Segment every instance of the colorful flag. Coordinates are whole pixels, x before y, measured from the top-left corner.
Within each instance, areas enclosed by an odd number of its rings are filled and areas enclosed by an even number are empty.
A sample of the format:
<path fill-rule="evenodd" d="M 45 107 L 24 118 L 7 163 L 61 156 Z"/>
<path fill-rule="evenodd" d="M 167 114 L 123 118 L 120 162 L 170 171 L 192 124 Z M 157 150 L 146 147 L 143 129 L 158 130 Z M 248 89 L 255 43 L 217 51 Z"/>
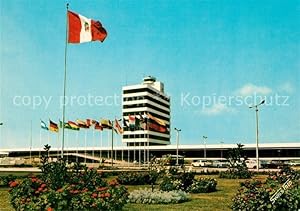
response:
<path fill-rule="evenodd" d="M 123 120 L 123 127 L 129 127 L 129 124 L 128 119 L 127 121 L 124 117 Z"/>
<path fill-rule="evenodd" d="M 89 127 L 86 123 L 86 121 L 80 120 L 78 119 L 76 120 L 78 127 L 83 128 L 89 128 Z"/>
<path fill-rule="evenodd" d="M 50 124 L 49 125 L 49 130 L 53 132 L 58 132 L 59 130 L 58 125 L 49 119 Z"/>
<path fill-rule="evenodd" d="M 98 121 L 95 121 L 94 128 L 95 130 L 99 130 L 102 131 L 103 129 L 103 128 Z"/>
<path fill-rule="evenodd" d="M 166 126 L 163 126 L 154 121 L 149 121 L 148 120 L 147 125 L 148 130 L 150 130 L 162 133 L 166 133 L 168 131 Z"/>
<path fill-rule="evenodd" d="M 106 119 L 101 119 L 100 122 L 102 127 L 106 129 L 112 129 L 112 124 L 110 120 Z"/>
<path fill-rule="evenodd" d="M 46 130 L 50 130 L 49 129 L 44 121 L 41 120 L 41 128 Z"/>
<path fill-rule="evenodd" d="M 141 129 L 146 130 L 147 124 L 147 119 L 145 118 L 140 114 L 140 127 Z"/>
<path fill-rule="evenodd" d="M 72 129 L 70 125 L 68 124 L 70 123 L 65 122 L 64 124 L 64 128 L 68 129 Z M 62 121 L 58 121 L 60 122 L 60 128 L 62 128 Z"/>
<path fill-rule="evenodd" d="M 129 117 L 129 127 L 132 132 L 135 128 L 135 123 L 136 119 L 135 121 L 135 116 L 131 115 L 127 116 Z"/>
<path fill-rule="evenodd" d="M 85 17 L 79 14 L 73 13 L 75 12 L 68 11 L 68 42 L 71 43 L 81 43 L 86 42 L 97 41 L 97 40 L 102 42 L 106 39 L 107 34 L 106 30 L 102 27 L 102 24 L 98 21 L 93 20 Z"/>
<path fill-rule="evenodd" d="M 90 127 L 91 125 L 95 124 L 95 120 L 90 119 L 86 119 L 86 125 Z"/>
<path fill-rule="evenodd" d="M 149 119 L 151 119 L 155 121 L 156 122 L 161 125 L 166 126 L 166 125 L 165 121 L 153 116 L 149 113 L 147 114 L 149 115 L 147 115 Z"/>
<path fill-rule="evenodd" d="M 115 130 L 116 130 L 118 134 L 123 134 L 123 129 L 120 125 L 117 119 L 115 119 L 115 125 L 114 123 Z"/>
<path fill-rule="evenodd" d="M 79 126 L 74 122 L 72 121 L 68 121 L 68 123 L 71 128 L 69 129 L 76 130 L 80 130 Z"/>
<path fill-rule="evenodd" d="M 140 130 L 140 122 L 141 122 L 139 118 L 136 116 L 135 119 L 135 130 Z"/>

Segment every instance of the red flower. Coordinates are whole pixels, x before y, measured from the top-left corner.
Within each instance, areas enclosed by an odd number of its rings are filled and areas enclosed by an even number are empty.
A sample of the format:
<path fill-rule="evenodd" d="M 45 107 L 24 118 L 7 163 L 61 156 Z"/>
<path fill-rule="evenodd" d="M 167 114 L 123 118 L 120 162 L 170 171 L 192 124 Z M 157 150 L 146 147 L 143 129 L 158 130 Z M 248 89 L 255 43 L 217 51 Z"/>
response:
<path fill-rule="evenodd" d="M 99 187 L 98 186 L 97 191 L 105 191 L 109 188 L 105 187 Z"/>
<path fill-rule="evenodd" d="M 31 178 L 32 183 L 33 182 L 36 182 L 38 180 L 36 179 L 38 178 L 35 177 Z"/>
<path fill-rule="evenodd" d="M 46 184 L 44 183 L 39 187 L 43 188 L 46 187 Z"/>
<path fill-rule="evenodd" d="M 97 193 L 93 193 L 91 197 L 94 198 L 95 198 L 99 195 Z"/>
<path fill-rule="evenodd" d="M 113 180 L 109 182 L 110 187 L 111 186 L 115 186 L 118 185 L 118 182 L 115 180 Z"/>
<path fill-rule="evenodd" d="M 106 197 L 110 197 L 112 195 L 109 193 L 105 193 L 104 197 L 105 196 Z"/>
<path fill-rule="evenodd" d="M 60 193 L 63 192 L 63 189 L 61 188 L 56 191 Z"/>
<path fill-rule="evenodd" d="M 54 211 L 54 209 L 50 207 L 49 208 L 48 206 L 47 211 Z"/>
<path fill-rule="evenodd" d="M 12 188 L 18 186 L 18 182 L 14 181 L 10 183 L 10 187 Z"/>

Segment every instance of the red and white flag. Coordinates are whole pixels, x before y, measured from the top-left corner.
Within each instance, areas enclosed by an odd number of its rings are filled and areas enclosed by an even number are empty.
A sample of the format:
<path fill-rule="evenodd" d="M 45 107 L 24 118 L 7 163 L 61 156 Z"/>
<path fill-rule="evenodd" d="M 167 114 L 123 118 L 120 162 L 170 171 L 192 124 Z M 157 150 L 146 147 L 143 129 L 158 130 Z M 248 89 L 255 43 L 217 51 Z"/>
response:
<path fill-rule="evenodd" d="M 85 17 L 79 14 L 73 13 L 75 12 L 68 11 L 68 42 L 71 43 L 81 43 L 85 42 L 98 41 L 96 40 L 103 42 L 105 39 L 107 35 L 105 28 L 103 28 L 101 23 L 99 22 L 101 21 L 96 21 Z"/>

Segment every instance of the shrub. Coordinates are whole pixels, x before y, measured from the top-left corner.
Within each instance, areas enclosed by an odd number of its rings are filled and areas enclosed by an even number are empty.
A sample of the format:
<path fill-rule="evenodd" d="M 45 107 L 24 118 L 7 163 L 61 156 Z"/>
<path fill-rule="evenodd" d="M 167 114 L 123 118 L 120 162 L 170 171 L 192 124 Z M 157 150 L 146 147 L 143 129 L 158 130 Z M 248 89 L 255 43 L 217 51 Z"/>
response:
<path fill-rule="evenodd" d="M 173 191 L 168 191 L 170 192 L 164 191 L 154 190 L 153 193 L 151 189 L 142 189 L 138 190 L 135 190 L 129 194 L 129 202 L 132 203 L 152 204 L 163 204 L 176 203 L 180 203 L 189 200 L 189 197 L 187 193 L 183 191 L 179 190 Z"/>
<path fill-rule="evenodd" d="M 9 182 L 12 181 L 16 180 L 17 178 L 18 177 L 13 175 L 9 174 L 11 175 L 1 176 L 0 177 L 0 187 L 2 186 L 7 187 L 9 186 Z"/>
<path fill-rule="evenodd" d="M 258 181 L 256 180 L 252 181 L 248 181 L 241 183 L 241 187 L 236 195 L 233 199 L 233 203 L 231 207 L 234 210 L 291 210 L 296 210 L 300 209 L 300 191 L 299 184 L 300 186 L 299 175 L 297 172 L 291 172 L 288 174 L 284 171 L 280 172 L 275 175 L 271 175 L 267 178 L 265 182 Z M 282 185 L 286 182 L 289 180 L 291 185 L 283 189 Z M 279 194 L 279 192 L 283 193 L 275 200 L 271 200 L 275 195 Z"/>
<path fill-rule="evenodd" d="M 228 151 L 227 160 L 229 164 L 228 170 L 225 172 L 220 172 L 219 176 L 220 178 L 235 179 L 248 179 L 252 177 L 252 176 L 251 172 L 248 169 L 245 162 L 246 158 L 245 156 L 244 158 L 244 153 L 243 146 L 245 146 L 241 144 L 237 144 L 237 148 L 234 148 Z"/>
<path fill-rule="evenodd" d="M 219 177 L 221 178 L 230 179 L 248 179 L 252 177 L 252 175 L 250 171 L 247 170 L 249 169 L 236 169 L 234 170 L 229 170 L 222 172 L 219 173 Z"/>
<path fill-rule="evenodd" d="M 10 182 L 10 194 L 12 206 L 17 210 L 120 210 L 127 201 L 128 197 L 127 189 L 123 186 L 119 186 L 115 180 L 108 183 L 102 179 L 100 174 L 94 169 L 89 169 L 85 166 L 77 164 L 70 169 L 66 168 L 66 162 L 62 160 L 50 163 L 47 161 L 47 157 L 43 157 L 42 170 L 42 174 L 38 176 L 33 176 L 22 179 L 17 179 L 16 181 Z"/>
<path fill-rule="evenodd" d="M 199 179 L 195 179 L 192 184 L 188 187 L 187 191 L 193 193 L 205 193 L 212 192 L 216 191 L 217 181 L 215 179 L 209 178 L 201 178 Z"/>
<path fill-rule="evenodd" d="M 123 172 L 118 175 L 117 180 L 120 184 L 129 185 L 139 185 L 150 184 L 151 182 L 151 178 L 148 172 Z M 153 179 L 154 181 L 154 178 Z M 155 179 L 156 181 L 156 178 Z"/>
<path fill-rule="evenodd" d="M 163 177 L 161 182 L 160 185 L 160 190 L 167 191 L 177 190 L 181 190 L 186 191 L 188 187 L 192 184 L 193 184 L 195 174 L 191 172 L 186 172 L 180 173 L 176 172 L 172 172 L 172 174 L 167 174 Z"/>

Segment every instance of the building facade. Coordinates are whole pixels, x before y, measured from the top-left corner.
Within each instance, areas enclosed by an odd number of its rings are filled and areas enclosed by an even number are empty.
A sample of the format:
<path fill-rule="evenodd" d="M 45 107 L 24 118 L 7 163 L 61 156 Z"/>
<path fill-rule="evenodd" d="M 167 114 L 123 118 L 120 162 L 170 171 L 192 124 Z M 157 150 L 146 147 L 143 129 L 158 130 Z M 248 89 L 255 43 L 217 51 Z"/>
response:
<path fill-rule="evenodd" d="M 129 146 L 162 145 L 170 144 L 170 98 L 164 93 L 164 84 L 158 81 L 153 77 L 149 76 L 144 78 L 141 84 L 125 86 L 122 89 L 122 110 L 124 123 L 124 131 L 122 141 Z"/>

